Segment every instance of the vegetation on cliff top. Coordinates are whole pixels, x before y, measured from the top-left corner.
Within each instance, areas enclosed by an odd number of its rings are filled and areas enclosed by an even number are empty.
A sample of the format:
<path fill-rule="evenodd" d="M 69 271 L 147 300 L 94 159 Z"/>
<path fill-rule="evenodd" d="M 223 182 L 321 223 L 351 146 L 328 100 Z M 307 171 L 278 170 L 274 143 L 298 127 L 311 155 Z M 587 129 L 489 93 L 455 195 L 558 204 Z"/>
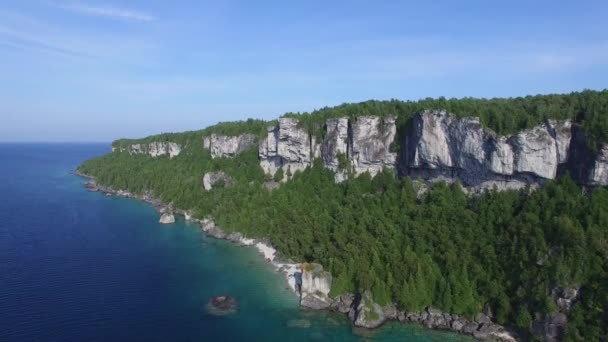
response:
<path fill-rule="evenodd" d="M 589 146 L 596 149 L 600 143 L 608 142 L 608 90 L 598 91 L 585 90 L 568 94 L 539 95 L 513 98 L 503 98 L 481 99 L 474 98 L 450 99 L 441 98 L 435 99 L 429 98 L 416 101 L 402 101 L 398 100 L 380 101 L 372 100 L 359 103 L 344 104 L 333 107 L 327 107 L 308 113 L 287 113 L 282 116 L 297 118 L 302 126 L 318 137 L 322 137 L 324 133 L 323 128 L 327 119 L 341 117 L 355 118 L 359 116 L 368 115 L 384 116 L 391 115 L 397 116 L 400 132 L 406 129 L 408 122 L 415 113 L 427 109 L 444 109 L 459 117 L 470 116 L 479 117 L 483 125 L 503 135 L 516 133 L 521 130 L 535 126 L 547 119 L 570 119 L 582 125 L 585 130 Z M 267 127 L 276 124 L 276 121 L 268 121 L 249 119 L 245 121 L 227 122 L 219 123 L 201 130 L 181 133 L 166 133 L 139 139 L 121 139 L 114 142 L 113 147 L 124 146 L 136 143 L 146 143 L 154 141 L 170 141 L 179 143 L 185 146 L 192 141 L 196 142 L 213 133 L 227 135 L 237 135 L 245 133 L 251 133 L 261 136 L 265 136 Z"/>
<path fill-rule="evenodd" d="M 187 148 L 191 146 L 194 148 L 198 148 L 202 142 L 203 137 L 213 134 L 231 136 L 235 136 L 246 133 L 254 134 L 261 137 L 267 133 L 267 127 L 277 123 L 274 121 L 269 121 L 250 119 L 244 121 L 222 122 L 204 129 L 179 133 L 165 133 L 154 135 L 139 139 L 121 139 L 117 140 L 112 143 L 112 147 L 127 147 L 132 144 L 142 144 L 154 142 L 175 142 Z"/>

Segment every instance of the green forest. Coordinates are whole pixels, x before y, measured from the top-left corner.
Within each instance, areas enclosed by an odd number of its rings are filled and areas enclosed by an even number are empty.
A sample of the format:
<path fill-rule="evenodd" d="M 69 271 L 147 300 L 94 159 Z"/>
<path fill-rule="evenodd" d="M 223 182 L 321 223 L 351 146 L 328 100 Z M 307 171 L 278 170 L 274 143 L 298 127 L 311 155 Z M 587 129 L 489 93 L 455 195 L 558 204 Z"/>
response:
<path fill-rule="evenodd" d="M 87 161 L 78 170 L 96 177 L 99 183 L 137 193 L 147 191 L 178 208 L 193 210 L 197 217 L 213 216 L 219 226 L 228 231 L 239 231 L 250 237 L 268 237 L 281 253 L 296 260 L 320 263 L 333 274 L 332 295 L 371 290 L 374 300 L 382 305 L 393 301 L 407 311 L 418 311 L 430 305 L 449 312 L 472 316 L 488 304 L 492 306 L 497 322 L 529 331 L 534 314 L 555 313 L 556 307 L 550 292 L 558 286 L 580 288 L 580 298 L 568 319 L 567 341 L 592 341 L 606 339 L 608 332 L 608 188 L 582 189 L 566 176 L 539 189 L 501 192 L 489 191 L 479 196 L 467 195 L 458 184 L 435 183 L 431 190 L 419 196 L 417 181 L 408 178 L 398 179 L 389 169 L 373 178 L 366 174 L 336 185 L 333 173 L 317 162 L 272 192 L 263 187 L 266 179 L 259 165 L 255 148 L 234 159 L 212 158 L 202 147 L 202 137 L 212 133 L 233 134 L 263 132 L 268 122 L 250 120 L 181 134 L 163 135 L 128 142 L 158 141 L 159 136 L 188 146 L 174 159 L 112 153 Z M 328 117 L 366 115 L 398 115 L 403 125 L 416 110 L 444 108 L 459 115 L 479 115 L 486 126 L 507 134 L 550 118 L 573 118 L 591 133 L 590 145 L 608 141 L 608 91 L 579 93 L 508 99 L 423 100 L 418 102 L 373 101 L 322 109 L 313 113 L 295 114 L 313 133 Z M 235 179 L 234 186 L 203 191 L 201 179 L 204 172 L 222 170 Z M 121 139 L 114 146 L 126 143 Z"/>

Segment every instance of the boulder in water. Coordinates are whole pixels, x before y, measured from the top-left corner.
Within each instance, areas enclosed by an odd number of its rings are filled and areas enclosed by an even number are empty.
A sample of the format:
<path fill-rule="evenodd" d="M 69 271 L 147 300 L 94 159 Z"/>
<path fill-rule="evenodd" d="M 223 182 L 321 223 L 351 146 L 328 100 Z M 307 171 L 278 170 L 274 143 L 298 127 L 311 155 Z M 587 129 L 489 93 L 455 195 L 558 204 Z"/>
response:
<path fill-rule="evenodd" d="M 236 299 L 233 297 L 224 295 L 222 296 L 218 296 L 211 298 L 207 304 L 206 308 L 208 313 L 214 315 L 219 316 L 223 316 L 233 314 L 237 312 L 238 306 Z"/>
<path fill-rule="evenodd" d="M 175 218 L 173 214 L 171 213 L 163 213 L 160 218 L 159 223 L 164 224 L 170 224 L 175 222 Z"/>

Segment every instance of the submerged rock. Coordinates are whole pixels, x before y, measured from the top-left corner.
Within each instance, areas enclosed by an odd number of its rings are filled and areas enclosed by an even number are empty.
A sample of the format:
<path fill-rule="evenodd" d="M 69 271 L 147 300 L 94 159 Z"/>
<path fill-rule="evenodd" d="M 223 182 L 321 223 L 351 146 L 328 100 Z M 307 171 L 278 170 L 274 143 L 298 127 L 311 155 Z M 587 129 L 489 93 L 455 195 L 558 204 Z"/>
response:
<path fill-rule="evenodd" d="M 85 188 L 89 191 L 94 192 L 95 192 L 99 191 L 99 188 L 97 186 L 95 181 L 91 180 L 84 183 Z"/>
<path fill-rule="evenodd" d="M 219 316 L 223 316 L 232 314 L 236 313 L 238 309 L 238 305 L 236 299 L 233 297 L 224 295 L 222 296 L 217 296 L 210 299 L 206 306 L 206 309 L 209 314 Z"/>
<path fill-rule="evenodd" d="M 311 324 L 310 320 L 306 319 L 292 319 L 287 322 L 287 327 L 292 328 L 310 328 Z"/>

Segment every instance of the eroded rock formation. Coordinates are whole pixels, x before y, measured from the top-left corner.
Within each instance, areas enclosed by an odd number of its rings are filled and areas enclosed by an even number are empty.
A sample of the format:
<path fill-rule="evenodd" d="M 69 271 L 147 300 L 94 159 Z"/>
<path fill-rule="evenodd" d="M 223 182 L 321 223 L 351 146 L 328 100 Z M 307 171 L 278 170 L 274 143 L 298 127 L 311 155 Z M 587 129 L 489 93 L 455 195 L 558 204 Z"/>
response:
<path fill-rule="evenodd" d="M 236 136 L 229 136 L 212 134 L 203 138 L 203 147 L 209 150 L 212 158 L 225 157 L 232 158 L 256 145 L 256 136 L 252 134 L 243 134 Z"/>
<path fill-rule="evenodd" d="M 121 152 L 127 152 L 130 154 L 146 154 L 152 157 L 157 157 L 167 155 L 172 158 L 180 154 L 181 150 L 181 146 L 179 144 L 172 142 L 152 142 L 147 144 L 132 144 L 125 147 L 112 147 L 112 152 L 118 151 Z"/>
<path fill-rule="evenodd" d="M 159 223 L 164 224 L 170 224 L 175 222 L 175 218 L 172 212 L 166 212 L 164 214 L 163 212 L 159 220 Z"/>
<path fill-rule="evenodd" d="M 302 273 L 301 300 L 301 305 L 316 309 L 322 309 L 327 308 L 332 304 L 332 300 L 329 297 L 332 281 L 332 277 L 330 273 L 323 270 L 323 267 L 319 264 L 312 263 L 310 264 L 306 264 Z"/>
<path fill-rule="evenodd" d="M 469 117 L 458 118 L 443 111 L 424 111 L 413 116 L 412 131 L 406 136 L 401 171 L 405 174 L 429 180 L 442 179 L 449 181 L 459 180 L 466 186 L 478 190 L 494 187 L 501 189 L 520 188 L 526 185 L 538 185 L 557 176 L 559 167 L 569 161 L 570 142 L 572 137 L 570 121 L 549 120 L 545 123 L 511 136 L 499 136 L 491 130 L 482 126 L 478 118 Z"/>
<path fill-rule="evenodd" d="M 233 181 L 232 177 L 231 177 L 221 170 L 216 172 L 210 172 L 206 173 L 203 177 L 203 186 L 206 191 L 211 191 L 214 187 L 218 187 L 221 182 L 221 187 L 227 187 L 231 185 Z"/>
<path fill-rule="evenodd" d="M 298 126 L 298 120 L 291 118 L 280 118 L 276 126 L 268 128 L 267 137 L 260 142 L 259 150 L 260 165 L 266 174 L 273 176 L 281 168 L 287 177 L 282 178 L 286 180 L 297 171 L 303 170 L 310 165 L 315 156 L 312 152 L 316 150 L 316 146 L 311 148 L 311 135 L 304 129 Z"/>
<path fill-rule="evenodd" d="M 297 119 L 291 118 L 281 118 L 276 126 L 269 127 L 267 137 L 260 142 L 259 149 L 260 165 L 267 175 L 272 176 L 281 168 L 287 176 L 284 180 L 289 179 L 295 172 L 300 171 L 311 165 L 314 160 L 320 158 L 326 167 L 336 172 L 336 181 L 340 182 L 348 177 L 349 172 L 356 175 L 368 172 L 373 176 L 380 172 L 383 168 L 396 169 L 397 154 L 390 151 L 396 135 L 396 118 L 391 116 L 382 118 L 375 116 L 362 116 L 352 120 L 345 118 L 337 118 L 328 120 L 325 126 L 325 138 L 319 142 L 316 137 L 300 127 Z"/>
<path fill-rule="evenodd" d="M 594 185 L 608 185 L 608 144 L 604 144 L 602 148 L 598 153 L 596 157 L 595 161 L 591 170 L 590 179 L 590 183 Z"/>

